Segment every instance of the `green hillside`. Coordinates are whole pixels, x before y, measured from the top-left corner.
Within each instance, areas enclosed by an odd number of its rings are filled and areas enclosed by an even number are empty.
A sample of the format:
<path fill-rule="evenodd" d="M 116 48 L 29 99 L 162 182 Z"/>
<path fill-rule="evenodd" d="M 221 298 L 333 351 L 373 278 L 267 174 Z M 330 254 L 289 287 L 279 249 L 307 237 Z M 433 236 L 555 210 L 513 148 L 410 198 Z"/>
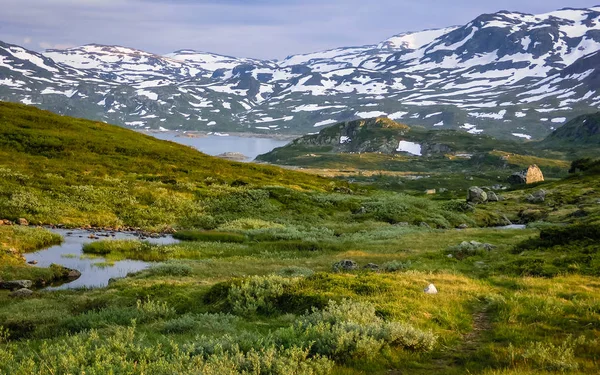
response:
<path fill-rule="evenodd" d="M 189 226 L 203 217 L 202 197 L 225 194 L 242 186 L 279 186 L 300 190 L 330 191 L 334 187 L 330 180 L 269 166 L 231 162 L 208 156 L 189 147 L 161 140 L 119 127 L 99 122 L 65 117 L 24 105 L 0 103 L 0 212 L 5 220 L 23 217 L 34 223 L 103 226 L 132 226 L 151 227 L 159 225 L 177 225 Z"/>
<path fill-rule="evenodd" d="M 600 149 L 600 112 L 593 114 L 588 114 L 579 116 L 563 125 L 557 129 L 541 142 L 539 146 L 548 147 L 577 151 L 582 148 L 586 149 L 593 148 Z"/>

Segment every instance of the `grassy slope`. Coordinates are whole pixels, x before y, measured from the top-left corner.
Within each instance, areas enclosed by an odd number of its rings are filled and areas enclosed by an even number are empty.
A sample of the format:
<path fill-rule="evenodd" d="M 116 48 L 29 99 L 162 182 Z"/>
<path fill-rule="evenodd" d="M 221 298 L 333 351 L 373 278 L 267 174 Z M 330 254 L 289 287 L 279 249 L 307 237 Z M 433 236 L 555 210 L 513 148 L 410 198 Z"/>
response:
<path fill-rule="evenodd" d="M 98 122 L 64 117 L 23 105 L 0 103 L 0 212 L 9 220 L 24 216 L 33 223 L 108 226 L 134 226 L 151 227 L 160 224 L 186 226 L 177 217 L 186 212 L 196 217 L 201 216 L 202 206 L 198 200 L 207 195 L 215 195 L 215 186 L 223 190 L 237 186 L 277 185 L 300 190 L 324 190 L 332 188 L 332 182 L 322 178 L 268 166 L 231 162 L 208 156 L 188 147 L 160 140 L 122 128 Z"/>

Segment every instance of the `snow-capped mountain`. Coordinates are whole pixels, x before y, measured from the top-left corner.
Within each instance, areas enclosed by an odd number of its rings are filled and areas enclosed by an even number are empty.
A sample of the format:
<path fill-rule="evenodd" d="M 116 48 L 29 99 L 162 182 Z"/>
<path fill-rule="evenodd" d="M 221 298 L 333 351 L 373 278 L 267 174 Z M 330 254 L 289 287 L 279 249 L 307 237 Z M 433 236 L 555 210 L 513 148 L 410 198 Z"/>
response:
<path fill-rule="evenodd" d="M 469 132 L 508 137 L 541 138 L 568 120 L 582 114 L 599 110 L 600 96 L 600 7 L 585 9 L 565 9 L 545 14 L 531 15 L 504 11 L 480 16 L 463 26 L 399 34 L 377 44 L 291 56 L 281 61 L 268 61 L 184 50 L 161 56 L 129 48 L 114 46 L 89 45 L 65 50 L 49 50 L 41 54 L 0 42 L 0 100 L 18 101 L 70 115 L 86 117 L 133 127 L 150 128 L 305 133 L 336 122 L 384 115 L 408 124 L 445 128 L 461 128 Z"/>

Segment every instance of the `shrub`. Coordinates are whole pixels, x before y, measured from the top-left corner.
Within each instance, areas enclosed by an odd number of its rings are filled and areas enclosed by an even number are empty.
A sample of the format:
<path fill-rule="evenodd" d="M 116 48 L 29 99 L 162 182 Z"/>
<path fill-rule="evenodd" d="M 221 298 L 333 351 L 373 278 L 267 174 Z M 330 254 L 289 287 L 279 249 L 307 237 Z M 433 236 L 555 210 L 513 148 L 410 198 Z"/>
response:
<path fill-rule="evenodd" d="M 326 356 L 330 358 L 343 361 L 352 358 L 362 357 L 371 358 L 377 355 L 385 346 L 392 346 L 417 351 L 428 351 L 432 350 L 437 339 L 432 333 L 419 330 L 405 324 L 396 322 L 387 322 L 377 316 L 374 305 L 344 300 L 339 303 L 331 300 L 325 309 L 321 310 L 314 309 L 312 313 L 303 316 L 296 325 L 290 328 L 280 330 L 274 334 L 276 344 L 286 347 L 293 345 L 304 347 L 309 346 L 311 353 Z"/>
<path fill-rule="evenodd" d="M 156 276 L 188 276 L 192 274 L 192 267 L 184 263 L 177 261 L 167 261 L 169 262 L 159 264 L 151 267 L 146 271 L 149 275 Z"/>
<path fill-rule="evenodd" d="M 292 284 L 296 280 L 280 276 L 271 275 L 267 276 L 254 276 L 244 280 L 238 285 L 232 285 L 228 291 L 227 300 L 233 312 L 237 314 L 246 314 L 259 312 L 265 314 L 269 314 L 275 312 L 275 300 L 283 294 L 286 287 Z"/>
<path fill-rule="evenodd" d="M 180 240 L 185 241 L 194 241 L 217 242 L 238 243 L 242 243 L 246 241 L 246 237 L 242 234 L 226 232 L 208 231 L 181 231 L 174 234 L 173 237 Z"/>
<path fill-rule="evenodd" d="M 213 334 L 217 332 L 226 332 L 235 330 L 235 324 L 238 322 L 239 318 L 233 315 L 225 314 L 211 314 L 207 313 L 198 315 L 187 314 L 164 322 L 162 328 L 162 332 L 167 333 L 187 333 L 196 331 L 202 329 L 210 331 Z"/>
<path fill-rule="evenodd" d="M 165 322 L 164 321 L 161 331 L 164 333 L 178 333 L 176 334 L 184 333 L 188 333 L 196 330 L 198 326 L 198 322 L 194 318 L 192 315 L 187 314 Z"/>
<path fill-rule="evenodd" d="M 581 336 L 576 339 L 569 335 L 561 344 L 557 346 L 549 342 L 531 342 L 528 346 L 522 353 L 517 353 L 514 347 L 510 346 L 509 351 L 513 358 L 520 358 L 526 363 L 532 365 L 540 370 L 553 371 L 572 371 L 578 369 L 578 364 L 575 359 L 575 349 L 586 342 L 585 336 Z"/>
<path fill-rule="evenodd" d="M 403 262 L 396 260 L 382 264 L 382 269 L 387 272 L 405 271 L 411 268 L 412 264 L 412 263 L 409 259 L 407 262 Z"/>

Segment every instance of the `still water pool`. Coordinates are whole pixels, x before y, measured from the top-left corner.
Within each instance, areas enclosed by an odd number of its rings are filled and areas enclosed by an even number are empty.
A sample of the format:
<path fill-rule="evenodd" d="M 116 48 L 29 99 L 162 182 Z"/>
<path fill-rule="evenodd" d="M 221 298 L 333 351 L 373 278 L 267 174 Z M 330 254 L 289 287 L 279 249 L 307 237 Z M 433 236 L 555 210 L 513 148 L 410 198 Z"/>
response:
<path fill-rule="evenodd" d="M 130 260 L 125 260 L 108 263 L 101 257 L 88 257 L 82 250 L 83 244 L 99 240 L 88 238 L 92 232 L 85 230 L 75 230 L 51 229 L 52 232 L 60 234 L 65 241 L 61 244 L 35 252 L 24 254 L 28 262 L 37 262 L 36 267 L 48 267 L 54 263 L 81 272 L 81 277 L 73 281 L 57 286 L 51 286 L 45 289 L 49 290 L 79 288 L 84 287 L 90 288 L 107 286 L 109 279 L 124 277 L 129 273 L 139 271 L 149 267 L 153 262 Z M 131 232 L 93 232 L 100 240 L 123 239 L 139 239 L 138 234 Z M 144 240 L 157 244 L 168 244 L 179 242 L 170 236 L 156 238 L 148 238 Z"/>

